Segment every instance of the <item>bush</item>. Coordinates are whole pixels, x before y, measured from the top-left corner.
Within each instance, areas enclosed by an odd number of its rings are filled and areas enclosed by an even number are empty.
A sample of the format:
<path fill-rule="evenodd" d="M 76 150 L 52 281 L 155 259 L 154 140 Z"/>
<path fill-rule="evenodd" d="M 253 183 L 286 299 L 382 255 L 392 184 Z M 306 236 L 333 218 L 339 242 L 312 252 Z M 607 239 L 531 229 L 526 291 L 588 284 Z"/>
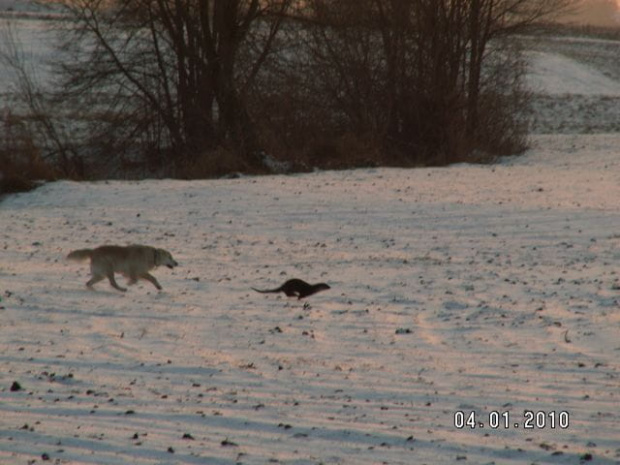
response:
<path fill-rule="evenodd" d="M 8 111 L 0 122 L 0 194 L 28 191 L 36 187 L 38 181 L 55 179 L 55 174 L 53 168 L 43 161 L 38 150 L 33 141 L 32 135 L 23 120 Z"/>
<path fill-rule="evenodd" d="M 484 2 L 463 3 L 440 0 L 396 0 L 382 6 L 367 0 L 342 0 L 338 2 L 315 0 L 309 2 L 314 22 L 300 23 L 297 41 L 304 43 L 304 48 L 288 55 L 288 67 L 279 66 L 286 76 L 281 81 L 286 89 L 286 102 L 296 102 L 297 114 L 286 106 L 270 110 L 271 117 L 265 119 L 259 109 L 257 119 L 276 123 L 272 129 L 285 128 L 289 143 L 308 155 L 308 162 L 327 167 L 351 167 L 366 163 L 407 166 L 438 165 L 472 161 L 479 162 L 491 160 L 496 156 L 523 150 L 527 127 L 518 120 L 527 98 L 521 87 L 524 66 L 519 52 L 501 31 L 504 24 L 490 24 L 486 19 L 492 4 Z M 307 128 L 311 137 L 304 137 L 299 128 Z M 500 5 L 508 9 L 510 1 Z"/>

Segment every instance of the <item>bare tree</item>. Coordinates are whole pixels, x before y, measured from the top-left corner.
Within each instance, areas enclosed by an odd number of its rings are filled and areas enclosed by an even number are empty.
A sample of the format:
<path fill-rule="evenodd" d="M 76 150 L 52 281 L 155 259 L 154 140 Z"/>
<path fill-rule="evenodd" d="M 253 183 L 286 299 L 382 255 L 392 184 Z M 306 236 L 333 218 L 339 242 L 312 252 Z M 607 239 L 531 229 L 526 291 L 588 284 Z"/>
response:
<path fill-rule="evenodd" d="M 70 177 L 78 177 L 82 175 L 79 159 L 64 130 L 53 117 L 50 103 L 47 99 L 43 84 L 39 80 L 36 70 L 32 67 L 22 47 L 18 33 L 11 21 L 6 21 L 0 30 L 0 63 L 12 72 L 13 96 L 21 106 L 15 111 L 7 113 L 1 122 L 6 136 L 1 146 L 6 150 L 6 158 L 13 158 L 23 156 L 27 158 L 33 158 L 33 153 L 46 152 L 40 164 L 48 162 L 56 167 L 62 175 Z M 20 140 L 22 147 L 11 147 Z M 38 150 L 36 146 L 46 146 L 46 150 Z M 13 164 L 21 164 L 17 161 L 13 160 Z M 32 159 L 28 164 L 32 165 Z"/>
<path fill-rule="evenodd" d="M 78 104 L 88 102 L 88 108 L 97 115 L 98 140 L 107 153 L 120 151 L 104 144 L 138 141 L 142 144 L 139 152 L 161 157 L 165 154 L 164 164 L 172 157 L 178 172 L 204 154 L 224 145 L 240 153 L 250 166 L 259 162 L 252 157 L 259 144 L 246 106 L 243 92 L 258 73 L 291 0 L 66 0 L 65 7 L 71 19 L 65 32 L 66 40 L 61 48 L 66 54 L 60 65 L 63 81 L 58 96 L 64 100 L 71 99 Z M 250 33 L 255 40 L 258 35 L 262 43 L 252 44 L 254 51 L 251 62 L 239 63 L 240 51 L 246 47 Z"/>
<path fill-rule="evenodd" d="M 524 69 L 517 60 L 510 36 L 537 21 L 546 20 L 568 8 L 574 0 L 361 0 L 312 0 L 310 4 L 317 27 L 313 28 L 314 45 L 311 49 L 317 68 L 331 70 L 317 72 L 323 88 L 332 89 L 332 101 L 340 104 L 339 109 L 351 122 L 352 127 L 379 131 L 383 140 L 412 162 L 446 163 L 480 150 L 501 151 L 494 143 L 505 138 L 496 136 L 497 127 L 509 127 L 506 123 L 488 126 L 494 119 L 480 112 L 494 112 L 497 118 L 514 119 L 514 105 L 524 103 L 518 94 L 524 90 L 518 81 Z"/>

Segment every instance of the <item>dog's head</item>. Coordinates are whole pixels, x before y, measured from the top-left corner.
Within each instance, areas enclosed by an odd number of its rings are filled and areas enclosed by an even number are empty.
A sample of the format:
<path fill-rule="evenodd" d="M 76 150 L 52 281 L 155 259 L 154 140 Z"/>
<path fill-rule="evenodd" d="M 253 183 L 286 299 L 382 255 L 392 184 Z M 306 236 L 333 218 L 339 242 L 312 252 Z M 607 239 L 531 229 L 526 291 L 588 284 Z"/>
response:
<path fill-rule="evenodd" d="M 157 254 L 156 252 L 157 260 L 156 266 L 166 266 L 171 269 L 179 265 L 173 258 L 170 252 L 166 250 L 162 249 L 157 249 Z"/>

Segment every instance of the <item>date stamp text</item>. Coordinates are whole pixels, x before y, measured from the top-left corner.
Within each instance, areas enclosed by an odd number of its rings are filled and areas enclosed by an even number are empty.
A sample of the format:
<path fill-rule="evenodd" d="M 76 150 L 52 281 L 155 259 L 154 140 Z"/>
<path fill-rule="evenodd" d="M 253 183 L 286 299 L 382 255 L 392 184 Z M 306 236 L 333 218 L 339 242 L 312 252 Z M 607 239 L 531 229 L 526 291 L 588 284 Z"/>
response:
<path fill-rule="evenodd" d="M 542 411 L 524 410 L 522 415 L 509 411 L 492 411 L 483 413 L 472 411 L 465 411 L 459 410 L 454 413 L 454 427 L 458 429 L 522 429 L 526 430 L 545 429 L 568 429 L 570 424 L 570 416 L 568 411 Z"/>

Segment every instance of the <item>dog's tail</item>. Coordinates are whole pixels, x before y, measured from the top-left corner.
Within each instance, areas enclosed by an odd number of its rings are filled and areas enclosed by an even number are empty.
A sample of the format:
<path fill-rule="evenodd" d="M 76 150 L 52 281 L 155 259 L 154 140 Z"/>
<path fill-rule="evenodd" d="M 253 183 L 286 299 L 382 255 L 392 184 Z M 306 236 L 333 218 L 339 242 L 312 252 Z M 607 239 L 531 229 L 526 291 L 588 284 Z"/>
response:
<path fill-rule="evenodd" d="M 93 250 L 91 249 L 81 249 L 70 252 L 67 257 L 68 260 L 81 261 L 88 259 L 92 257 Z"/>

